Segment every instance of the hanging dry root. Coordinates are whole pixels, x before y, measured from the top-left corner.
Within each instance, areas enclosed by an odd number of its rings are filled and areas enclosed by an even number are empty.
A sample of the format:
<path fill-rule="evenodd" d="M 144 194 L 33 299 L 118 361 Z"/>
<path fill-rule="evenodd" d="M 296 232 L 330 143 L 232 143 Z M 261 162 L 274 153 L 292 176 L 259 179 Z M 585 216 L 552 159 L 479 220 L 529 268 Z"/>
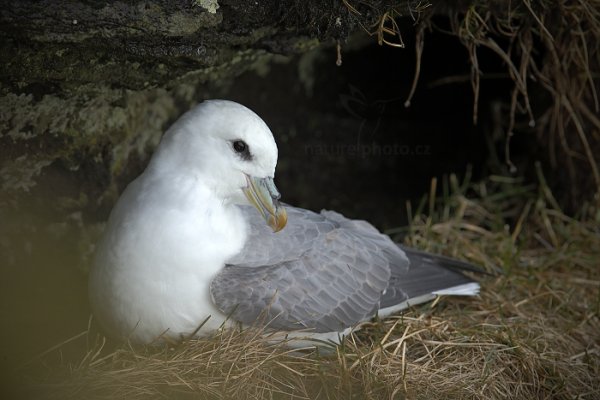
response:
<path fill-rule="evenodd" d="M 600 105 L 597 80 L 600 69 L 600 1 L 542 0 L 524 0 L 513 2 L 486 0 L 463 2 L 454 8 L 436 4 L 438 8 L 428 7 L 430 3 L 409 1 L 381 10 L 372 2 L 364 1 L 351 4 L 350 0 L 343 0 L 349 11 L 359 19 L 364 15 L 356 8 L 365 7 L 379 16 L 376 22 L 363 27 L 369 34 L 378 36 L 378 43 L 404 47 L 400 30 L 394 19 L 401 15 L 411 15 L 418 24 L 415 44 L 417 63 L 413 84 L 405 104 L 409 106 L 417 85 L 424 42 L 424 28 L 431 26 L 431 16 L 446 13 L 451 20 L 451 30 L 467 49 L 471 65 L 471 83 L 473 90 L 473 122 L 477 124 L 482 76 L 486 73 L 479 68 L 478 49 L 485 48 L 492 51 L 504 65 L 514 85 L 510 98 L 505 133 L 505 162 L 512 173 L 517 170 L 510 157 L 510 140 L 522 124 L 536 130 L 540 145 L 547 148 L 551 166 L 555 169 L 566 168 L 572 183 L 571 200 L 590 195 L 589 187 L 596 187 L 592 191 L 600 192 L 600 171 L 597 157 L 600 152 Z M 535 108 L 531 103 L 535 95 Z"/>

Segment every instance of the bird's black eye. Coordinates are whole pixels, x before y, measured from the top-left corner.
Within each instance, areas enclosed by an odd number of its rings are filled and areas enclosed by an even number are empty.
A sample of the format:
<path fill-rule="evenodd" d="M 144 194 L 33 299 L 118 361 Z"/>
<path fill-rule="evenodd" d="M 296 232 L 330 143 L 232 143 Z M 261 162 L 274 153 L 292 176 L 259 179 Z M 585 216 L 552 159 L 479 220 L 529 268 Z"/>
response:
<path fill-rule="evenodd" d="M 243 141 L 241 140 L 237 140 L 233 142 L 233 146 L 234 150 L 238 153 L 244 153 L 247 149 L 247 144 Z"/>
<path fill-rule="evenodd" d="M 243 160 L 251 160 L 252 156 L 250 152 L 249 147 L 243 140 L 236 140 L 232 142 L 232 146 L 235 152 L 238 153 Z"/>

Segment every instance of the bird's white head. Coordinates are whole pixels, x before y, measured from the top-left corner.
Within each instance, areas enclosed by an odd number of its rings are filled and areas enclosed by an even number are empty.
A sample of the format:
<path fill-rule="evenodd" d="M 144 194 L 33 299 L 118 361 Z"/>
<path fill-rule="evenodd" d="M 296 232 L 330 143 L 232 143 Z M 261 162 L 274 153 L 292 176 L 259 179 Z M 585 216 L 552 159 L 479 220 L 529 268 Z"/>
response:
<path fill-rule="evenodd" d="M 150 168 L 157 165 L 162 170 L 185 170 L 207 185 L 217 196 L 225 201 L 240 204 L 251 204 L 257 208 L 271 227 L 276 231 L 282 229 L 288 220 L 285 210 L 279 203 L 279 194 L 273 182 L 278 153 L 277 147 L 271 131 L 262 119 L 247 107 L 231 101 L 223 100 L 210 100 L 200 104 L 182 116 L 166 133 L 150 164 Z"/>

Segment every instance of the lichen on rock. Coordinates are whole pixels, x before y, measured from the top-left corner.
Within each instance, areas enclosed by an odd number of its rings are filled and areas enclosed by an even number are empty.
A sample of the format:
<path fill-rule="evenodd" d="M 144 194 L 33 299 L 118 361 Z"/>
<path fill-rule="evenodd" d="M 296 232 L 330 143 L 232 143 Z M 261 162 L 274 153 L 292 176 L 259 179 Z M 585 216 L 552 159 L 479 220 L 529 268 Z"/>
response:
<path fill-rule="evenodd" d="M 203 8 L 208 12 L 212 14 L 215 14 L 219 8 L 219 5 L 217 0 L 193 0 L 193 4 L 196 6 Z"/>

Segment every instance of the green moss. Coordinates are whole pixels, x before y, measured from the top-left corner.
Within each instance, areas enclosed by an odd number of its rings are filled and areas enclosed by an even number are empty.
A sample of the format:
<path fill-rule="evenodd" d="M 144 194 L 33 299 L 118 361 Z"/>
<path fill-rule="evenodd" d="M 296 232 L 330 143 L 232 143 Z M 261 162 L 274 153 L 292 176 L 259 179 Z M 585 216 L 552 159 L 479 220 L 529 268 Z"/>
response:
<path fill-rule="evenodd" d="M 208 13 L 215 14 L 219 8 L 220 7 L 217 1 L 218 0 L 193 0 L 192 5 L 205 9 Z"/>

